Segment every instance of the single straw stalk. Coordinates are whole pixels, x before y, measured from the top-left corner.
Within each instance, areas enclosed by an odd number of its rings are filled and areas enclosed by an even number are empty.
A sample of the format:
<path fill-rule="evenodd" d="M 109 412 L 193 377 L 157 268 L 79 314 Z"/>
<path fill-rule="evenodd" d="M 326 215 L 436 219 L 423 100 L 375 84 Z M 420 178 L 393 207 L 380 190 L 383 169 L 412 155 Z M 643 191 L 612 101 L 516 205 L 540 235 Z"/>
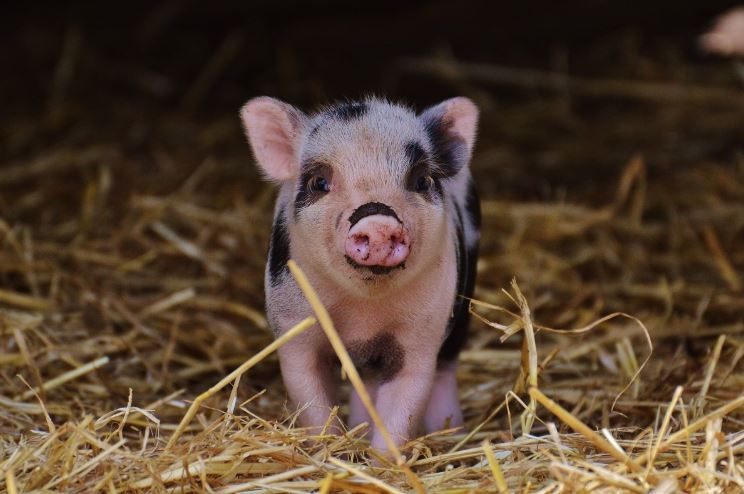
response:
<path fill-rule="evenodd" d="M 49 300 L 24 294 L 13 292 L 8 290 L 0 289 L 0 303 L 4 303 L 18 308 L 39 311 L 47 311 L 54 308 L 54 302 Z"/>
<path fill-rule="evenodd" d="M 7 490 L 8 494 L 17 494 L 18 492 L 15 480 L 15 477 L 12 469 L 8 469 L 6 473 L 6 478 L 5 478 Z"/>
<path fill-rule="evenodd" d="M 30 398 L 41 390 L 48 391 L 56 388 L 69 381 L 73 380 L 94 370 L 109 363 L 109 356 L 104 356 L 77 368 L 69 371 L 55 378 L 45 382 L 40 386 L 27 390 L 15 399 L 25 400 Z"/>
<path fill-rule="evenodd" d="M 721 334 L 717 340 L 706 370 L 704 381 L 697 397 L 695 410 L 696 414 L 702 412 L 714 373 L 720 357 L 723 346 L 726 340 L 726 334 Z"/>
<path fill-rule="evenodd" d="M 488 462 L 497 487 L 500 494 L 505 494 L 509 492 L 503 473 L 487 439 L 482 442 L 482 447 Z"/>
<path fill-rule="evenodd" d="M 683 390 L 683 386 L 677 386 L 675 390 L 671 401 L 668 407 L 657 434 L 657 439 L 649 454 L 650 454 L 650 460 L 647 467 L 647 477 L 650 472 L 659 450 L 659 448 L 669 425 L 671 418 L 677 402 L 681 396 Z"/>
<path fill-rule="evenodd" d="M 538 383 L 538 376 L 537 363 L 538 359 L 534 328 L 531 317 L 531 312 L 526 299 L 519 288 L 515 279 L 512 279 L 512 288 L 516 296 L 516 301 L 521 311 L 527 355 L 527 388 L 537 387 Z M 522 429 L 522 434 L 526 435 L 530 433 L 534 422 L 536 410 L 536 404 L 534 398 L 530 395 L 530 401 L 520 418 Z"/>

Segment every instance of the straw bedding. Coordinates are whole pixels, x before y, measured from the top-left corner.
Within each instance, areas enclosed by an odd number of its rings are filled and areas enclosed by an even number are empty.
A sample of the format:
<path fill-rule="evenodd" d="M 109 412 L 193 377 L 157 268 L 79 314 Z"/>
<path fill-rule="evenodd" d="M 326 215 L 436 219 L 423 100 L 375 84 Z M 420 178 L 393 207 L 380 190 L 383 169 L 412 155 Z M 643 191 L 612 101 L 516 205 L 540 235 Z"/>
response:
<path fill-rule="evenodd" d="M 459 377 L 467 427 L 416 439 L 380 467 L 372 467 L 362 426 L 343 435 L 307 436 L 288 406 L 274 353 L 265 352 L 225 380 L 230 373 L 273 342 L 263 314 L 262 281 L 273 194 L 254 177 L 234 116 L 191 124 L 181 115 L 164 115 L 150 127 L 116 127 L 136 112 L 124 102 L 110 110 L 115 123 L 92 121 L 76 126 L 74 108 L 53 113 L 41 124 L 20 119 L 6 126 L 16 159 L 0 168 L 0 488 L 8 492 L 267 492 L 742 492 L 744 485 L 744 161 L 740 158 L 696 159 L 670 173 L 652 172 L 645 155 L 628 156 L 620 171 L 596 184 L 582 171 L 568 201 L 553 193 L 542 202 L 500 193 L 485 178 L 483 241 L 471 339 L 461 358 Z M 473 167 L 480 178 L 492 173 L 487 136 Z M 222 388 L 199 397 L 201 393 L 219 382 Z M 323 319 L 322 308 L 308 317 Z"/>

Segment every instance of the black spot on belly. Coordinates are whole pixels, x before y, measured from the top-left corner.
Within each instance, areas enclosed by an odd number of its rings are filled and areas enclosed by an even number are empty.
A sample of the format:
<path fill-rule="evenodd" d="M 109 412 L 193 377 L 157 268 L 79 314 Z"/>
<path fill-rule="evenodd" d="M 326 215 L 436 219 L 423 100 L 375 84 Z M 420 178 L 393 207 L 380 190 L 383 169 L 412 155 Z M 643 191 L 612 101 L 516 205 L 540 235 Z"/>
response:
<path fill-rule="evenodd" d="M 354 364 L 360 372 L 377 378 L 383 383 L 391 380 L 403 367 L 405 359 L 405 351 L 402 346 L 391 333 L 379 333 L 370 340 L 357 342 L 353 342 L 349 345 L 348 350 Z"/>

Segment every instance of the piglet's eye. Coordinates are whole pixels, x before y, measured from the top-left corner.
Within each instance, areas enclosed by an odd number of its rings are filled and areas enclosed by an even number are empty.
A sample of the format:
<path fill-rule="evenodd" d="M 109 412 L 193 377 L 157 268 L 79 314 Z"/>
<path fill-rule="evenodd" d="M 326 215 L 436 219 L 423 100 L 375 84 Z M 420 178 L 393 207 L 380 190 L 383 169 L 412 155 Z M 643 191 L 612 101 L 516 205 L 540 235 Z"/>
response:
<path fill-rule="evenodd" d="M 429 191 L 433 188 L 434 184 L 434 180 L 432 176 L 428 175 L 425 175 L 418 178 L 415 185 L 416 192 L 420 193 L 424 193 Z"/>
<path fill-rule="evenodd" d="M 322 176 L 318 175 L 311 178 L 308 182 L 308 189 L 312 192 L 317 192 L 326 193 L 330 191 L 330 183 Z"/>

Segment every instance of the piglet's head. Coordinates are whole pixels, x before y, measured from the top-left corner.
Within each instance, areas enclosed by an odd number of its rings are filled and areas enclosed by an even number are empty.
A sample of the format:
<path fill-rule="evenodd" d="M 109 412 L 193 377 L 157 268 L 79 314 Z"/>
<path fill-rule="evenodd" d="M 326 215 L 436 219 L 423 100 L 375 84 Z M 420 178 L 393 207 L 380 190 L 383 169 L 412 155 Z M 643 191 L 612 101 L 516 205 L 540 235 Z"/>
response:
<path fill-rule="evenodd" d="M 257 161 L 266 178 L 281 185 L 278 201 L 278 211 L 287 230 L 291 255 L 302 267 L 345 287 L 367 295 L 413 278 L 433 263 L 444 262 L 445 245 L 452 232 L 451 196 L 468 165 L 475 139 L 478 110 L 468 98 L 453 98 L 430 108 L 418 115 L 408 108 L 375 98 L 332 106 L 310 116 L 283 102 L 263 96 L 249 101 L 241 110 L 242 123 Z"/>

